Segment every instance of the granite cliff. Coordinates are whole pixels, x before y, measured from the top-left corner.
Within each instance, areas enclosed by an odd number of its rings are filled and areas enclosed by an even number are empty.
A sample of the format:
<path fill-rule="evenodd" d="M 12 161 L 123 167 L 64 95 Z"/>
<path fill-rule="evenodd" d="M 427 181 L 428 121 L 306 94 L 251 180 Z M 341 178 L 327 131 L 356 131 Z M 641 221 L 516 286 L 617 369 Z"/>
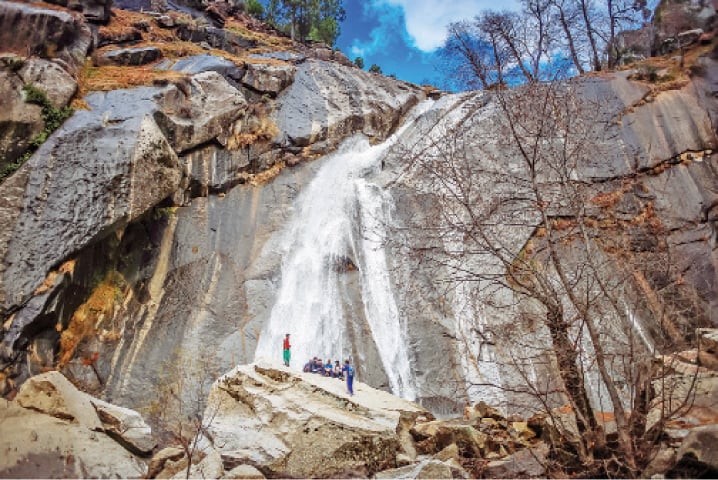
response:
<path fill-rule="evenodd" d="M 595 279 L 607 279 L 615 304 L 596 302 L 597 336 L 614 361 L 610 373 L 627 387 L 619 393 L 630 397 L 632 384 L 620 364 L 635 355 L 669 355 L 698 346 L 696 329 L 716 327 L 715 235 L 718 62 L 713 44 L 696 47 L 691 65 L 660 82 L 646 81 L 637 69 L 579 78 L 555 87 L 585 136 L 568 177 L 580 184 L 590 241 L 580 244 L 595 254 L 590 264 L 575 243 L 575 204 L 550 189 L 539 206 L 524 183 L 504 179 L 523 179 L 520 145 L 510 140 L 511 118 L 531 117 L 531 89 L 444 94 L 358 69 L 342 55 L 321 45 L 303 46 L 261 30 L 246 15 L 227 16 L 221 29 L 201 15 L 192 18 L 176 11 L 134 12 L 85 1 L 78 8 L 0 1 L 0 85 L 6 85 L 2 111 L 0 207 L 0 393 L 11 399 L 39 373 L 57 369 L 82 390 L 126 408 L 142 409 L 152 402 L 169 366 L 189 362 L 192 376 L 204 388 L 237 365 L 275 359 L 285 330 L 296 337 L 292 372 L 272 373 L 271 380 L 294 389 L 296 370 L 311 356 L 354 359 L 362 382 L 415 401 L 434 414 L 460 414 L 466 405 L 484 401 L 508 415 L 562 407 L 562 394 L 529 395 L 517 357 L 543 359 L 530 364 L 531 379 L 539 383 L 558 377 L 553 332 L 536 323 L 544 307 L 506 283 L 475 291 L 457 277 L 454 259 L 432 255 L 471 251 L 471 236 L 439 238 L 436 232 L 448 232 L 444 192 L 426 168 L 462 158 L 468 170 L 455 170 L 456 179 L 476 178 L 470 198 L 481 218 L 501 218 L 491 233 L 502 242 L 501 251 L 526 264 L 540 262 L 548 244 L 546 226 L 573 234 L 552 246 L 567 265 L 596 269 Z M 233 462 L 221 448 L 207 457 L 222 458 L 224 471 L 247 461 L 267 474 L 310 475 L 286 445 Z M 465 255 L 457 258 L 463 269 L 507 278 L 515 265 Z M 584 359 L 591 401 L 598 411 L 608 394 L 588 355 Z M 396 466 L 396 454 L 366 470 L 346 463 L 324 473 L 337 476 L 346 467 L 366 476 Z M 51 117 L 69 105 L 75 112 L 55 131 L 45 131 Z M 264 383 L 266 375 L 241 368 L 229 375 Z M 45 93 L 34 103 L 28 100 L 29 85 Z M 508 206 L 523 215 L 520 222 L 507 221 Z M 380 435 L 370 441 L 406 452 Z M 540 185 L 557 184 L 551 173 L 543 171 Z M 702 369 L 699 350 L 692 365 Z M 591 297 L 591 286 L 575 290 Z"/>

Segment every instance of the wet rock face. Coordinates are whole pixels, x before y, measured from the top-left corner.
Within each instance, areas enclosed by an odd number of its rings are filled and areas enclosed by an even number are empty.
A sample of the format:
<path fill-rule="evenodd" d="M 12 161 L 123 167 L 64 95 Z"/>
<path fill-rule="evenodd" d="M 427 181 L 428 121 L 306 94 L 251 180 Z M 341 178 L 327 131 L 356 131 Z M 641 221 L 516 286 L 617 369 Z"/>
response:
<path fill-rule="evenodd" d="M 130 221 L 176 190 L 183 176 L 176 155 L 149 114 L 158 107 L 152 98 L 159 90 L 148 88 L 134 91 L 118 91 L 87 97 L 92 111 L 79 111 L 56 132 L 23 167 L 27 181 L 20 208 L 3 205 L 3 230 L 15 232 L 0 244 L 0 255 L 3 259 L 0 282 L 0 298 L 4 309 L 24 303 L 45 276 L 47 266 L 56 264 L 118 224 Z M 11 187 L 4 182 L 0 187 L 2 192 Z M 151 190 L 141 185 L 154 184 Z M 58 170 L 56 175 L 48 174 L 54 169 Z M 74 172 L 72 176 L 64 175 L 68 171 Z M 49 238 L 60 240 L 52 243 Z"/>
<path fill-rule="evenodd" d="M 3 228 L 9 233 L 0 246 L 0 255 L 3 259 L 0 282 L 0 297 L 4 310 L 23 303 L 44 278 L 47 266 L 53 265 L 115 228 L 130 222 L 177 190 L 184 175 L 175 152 L 190 148 L 222 135 L 242 111 L 246 103 L 242 95 L 215 72 L 208 72 L 197 75 L 188 81 L 189 97 L 177 86 L 172 85 L 164 89 L 150 87 L 91 95 L 86 98 L 91 110 L 79 111 L 58 130 L 22 168 L 27 179 L 22 202 L 13 206 L 3 205 Z M 62 238 L 55 248 L 47 249 L 48 240 L 37 234 L 41 231 L 53 238 Z M 33 240 L 17 242 L 27 233 Z M 0 192 L 13 187 L 2 183 Z M 187 108 L 184 114 L 178 113 L 183 105 Z M 68 171 L 74 172 L 73 176 L 62 175 Z M 57 168 L 57 175 L 47 174 Z"/>
<path fill-rule="evenodd" d="M 640 320 L 639 325 L 612 325 L 612 320 L 601 323 L 608 336 L 623 338 L 627 329 L 643 328 L 648 341 L 666 334 L 646 298 L 659 298 L 672 310 L 676 329 L 687 333 L 715 321 L 716 291 L 713 230 L 716 183 L 716 140 L 710 115 L 715 101 L 706 99 L 710 93 L 694 86 L 650 96 L 645 85 L 629 81 L 619 72 L 608 78 L 580 79 L 571 85 L 581 94 L 578 101 L 593 106 L 593 115 L 610 127 L 591 137 L 592 154 L 585 155 L 576 169 L 576 175 L 593 183 L 587 195 L 590 217 L 626 224 L 623 230 L 597 232 L 603 244 L 592 247 L 608 278 L 617 278 L 624 263 L 609 252 L 612 247 L 626 253 L 647 271 L 646 281 L 637 282 L 623 300 Z M 406 313 L 417 381 L 423 385 L 422 404 L 428 405 L 465 395 L 460 379 L 475 374 L 474 381 L 521 385 L 524 380 L 503 361 L 497 368 L 491 358 L 512 358 L 522 337 L 551 346 L 550 340 L 530 321 L 522 328 L 519 317 L 540 319 L 543 312 L 508 288 L 495 290 L 492 295 L 469 301 L 457 290 L 436 290 L 433 280 L 449 274 L 444 270 L 425 267 L 415 260 L 413 269 L 406 263 L 411 261 L 397 247 L 393 268 L 401 311 Z M 457 141 L 488 172 L 512 172 L 520 163 L 520 154 L 500 139 L 500 117 L 491 103 L 491 95 L 470 93 L 442 98 L 399 143 L 420 146 L 438 121 L 438 131 L 447 132 L 456 126 L 456 119 L 469 118 L 466 136 Z M 376 177 L 389 185 L 396 204 L 397 245 L 407 245 L 401 229 L 409 225 L 424 225 L 426 230 L 415 229 L 413 240 L 418 247 L 441 248 L 441 240 L 431 236 L 431 227 L 439 227 L 436 193 L 422 185 L 426 177 L 405 175 L 403 169 L 412 153 L 401 149 L 386 156 L 384 171 Z M 504 245 L 518 252 L 532 240 L 535 225 L 529 220 L 513 229 L 509 222 L 497 228 Z M 497 195 L 515 196 L 515 192 L 501 191 L 499 182 L 480 183 L 482 177 L 476 177 L 481 187 L 476 187 L 478 211 L 487 213 Z M 684 274 L 679 281 L 668 286 L 660 258 L 670 258 L 673 266 Z M 507 400 L 501 393 L 488 388 L 474 389 L 473 394 L 497 406 Z M 562 260 L 577 266 L 583 261 L 579 250 L 568 245 L 559 247 Z M 462 333 L 460 319 L 467 314 L 483 334 Z M 437 385 L 430 379 L 445 375 L 444 364 L 456 374 L 457 382 Z M 486 272 L 487 264 L 466 257 L 463 265 L 468 271 Z M 616 200 L 610 209 L 596 205 L 610 191 Z M 464 358 L 482 364 L 477 373 L 462 363 Z M 552 216 L 570 211 L 556 199 Z M 424 158 L 443 153 L 429 149 L 421 152 Z M 501 335 L 509 339 L 505 343 L 492 345 Z M 672 333 L 673 340 L 682 342 L 681 334 Z M 523 211 L 532 211 L 528 201 Z M 493 310 L 491 304 L 507 307 Z M 548 370 L 539 374 L 553 376 Z"/>

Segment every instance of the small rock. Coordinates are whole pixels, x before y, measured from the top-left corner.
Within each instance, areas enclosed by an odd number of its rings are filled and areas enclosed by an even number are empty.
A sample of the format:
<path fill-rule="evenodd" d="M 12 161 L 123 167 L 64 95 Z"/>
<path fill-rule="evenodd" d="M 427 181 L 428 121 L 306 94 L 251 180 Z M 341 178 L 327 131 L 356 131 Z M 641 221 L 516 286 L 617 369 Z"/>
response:
<path fill-rule="evenodd" d="M 511 431 L 516 434 L 516 436 L 522 440 L 529 440 L 536 437 L 536 432 L 529 428 L 527 422 L 524 421 L 520 422 L 511 422 Z"/>
<path fill-rule="evenodd" d="M 160 472 L 164 470 L 167 462 L 169 461 L 176 462 L 184 457 L 184 452 L 181 448 L 173 447 L 168 447 L 163 449 L 154 455 L 151 460 L 148 469 L 147 478 L 156 478 Z"/>
<path fill-rule="evenodd" d="M 454 442 L 452 444 L 446 447 L 434 456 L 435 459 L 442 461 L 447 461 L 451 459 L 457 459 L 458 461 L 459 455 L 459 451 L 458 447 Z"/>
<path fill-rule="evenodd" d="M 399 453 L 396 457 L 396 463 L 398 467 L 401 467 L 412 464 L 414 463 L 414 459 L 413 459 L 408 455 L 404 453 Z"/>
<path fill-rule="evenodd" d="M 478 415 L 479 418 L 492 418 L 496 420 L 504 420 L 504 416 L 496 409 L 481 401 L 474 406 L 474 409 Z"/>
<path fill-rule="evenodd" d="M 222 458 L 218 452 L 214 450 L 210 450 L 199 463 L 192 465 L 189 474 L 189 478 L 206 478 L 217 479 L 222 477 L 224 473 Z M 187 474 L 183 471 L 175 474 L 172 478 L 177 479 L 185 479 Z"/>
<path fill-rule="evenodd" d="M 501 460 L 495 460 L 488 463 L 485 468 L 484 473 L 487 478 L 508 478 L 535 477 L 544 476 L 546 472 L 544 467 L 549 449 L 546 444 L 542 443 L 538 446 L 531 449 L 523 449 Z"/>
<path fill-rule="evenodd" d="M 419 471 L 415 478 L 420 479 L 454 479 L 453 474 L 449 466 L 437 461 L 430 461 Z"/>
<path fill-rule="evenodd" d="M 162 53 L 160 49 L 156 47 L 137 47 L 139 48 L 120 49 L 107 52 L 97 58 L 96 63 L 99 65 L 111 64 L 127 66 L 138 66 L 147 64 L 156 61 L 162 57 Z"/>
<path fill-rule="evenodd" d="M 231 470 L 225 474 L 223 478 L 230 479 L 245 479 L 259 480 L 267 478 L 258 470 L 254 467 L 250 465 L 239 465 Z"/>
<path fill-rule="evenodd" d="M 718 445 L 718 425 L 705 425 L 707 426 L 698 427 L 690 431 L 681 444 L 676 456 L 679 462 L 683 460 L 687 457 L 691 457 L 693 461 L 699 462 L 709 467 L 714 470 L 718 470 L 718 450 L 715 445 Z"/>
<path fill-rule="evenodd" d="M 91 402 L 104 426 L 105 431 L 115 438 L 129 450 L 136 454 L 144 456 L 150 454 L 156 445 L 156 441 L 152 438 L 152 432 L 150 426 L 146 424 L 144 420 L 138 412 L 111 404 L 100 400 L 93 399 Z"/>
<path fill-rule="evenodd" d="M 676 464 L 676 450 L 672 448 L 662 448 L 655 456 L 644 470 L 643 469 L 642 476 L 644 478 L 653 478 L 654 475 L 661 475 L 670 470 Z"/>
<path fill-rule="evenodd" d="M 156 21 L 159 26 L 163 28 L 172 28 L 176 26 L 176 24 L 174 18 L 168 15 L 163 15 L 156 18 Z"/>

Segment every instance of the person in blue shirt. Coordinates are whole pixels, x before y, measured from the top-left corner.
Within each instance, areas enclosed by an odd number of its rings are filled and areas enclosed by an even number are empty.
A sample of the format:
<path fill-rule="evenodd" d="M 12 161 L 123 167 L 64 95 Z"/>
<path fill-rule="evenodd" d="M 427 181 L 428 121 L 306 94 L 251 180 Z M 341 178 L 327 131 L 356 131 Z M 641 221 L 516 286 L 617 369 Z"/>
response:
<path fill-rule="evenodd" d="M 349 394 L 353 396 L 353 386 L 354 370 L 349 361 L 350 360 L 346 360 L 343 368 L 342 369 L 347 381 L 347 389 Z"/>
<path fill-rule="evenodd" d="M 330 359 L 327 359 L 326 363 L 324 366 L 324 376 L 332 376 L 332 363 Z"/>

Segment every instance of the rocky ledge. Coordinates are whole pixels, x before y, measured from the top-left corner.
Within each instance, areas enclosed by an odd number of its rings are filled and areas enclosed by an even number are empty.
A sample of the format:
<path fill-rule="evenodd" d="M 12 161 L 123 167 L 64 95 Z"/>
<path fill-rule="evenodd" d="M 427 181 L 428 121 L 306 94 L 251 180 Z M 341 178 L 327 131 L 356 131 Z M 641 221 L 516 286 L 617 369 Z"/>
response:
<path fill-rule="evenodd" d="M 170 420 L 187 428 L 178 436 L 163 438 L 151 429 L 139 413 L 97 399 L 76 389 L 61 373 L 53 371 L 38 375 L 23 384 L 14 400 L 0 403 L 0 477 L 70 477 L 187 478 L 232 478 L 532 478 L 549 476 L 560 471 L 563 456 L 570 455 L 573 432 L 571 411 L 563 408 L 526 418 L 506 416 L 483 402 L 465 409 L 463 417 L 438 419 L 419 405 L 355 381 L 355 395 L 349 395 L 343 381 L 261 362 L 237 367 L 213 383 L 202 416 L 187 422 L 179 417 Z M 695 400 L 684 409 L 681 418 L 666 425 L 660 447 L 643 475 L 665 474 L 680 477 L 718 472 L 713 446 L 718 435 L 714 421 L 718 387 L 716 371 L 704 365 L 716 360 L 716 329 L 701 330 L 701 349 L 657 360 L 671 366 L 670 381 L 695 390 Z M 670 395 L 663 397 L 670 405 L 651 404 L 652 412 L 673 407 Z M 193 379 L 183 379 L 183 389 L 197 387 Z M 610 420 L 605 424 L 610 434 L 612 428 Z M 172 405 L 162 405 L 170 412 Z"/>
<path fill-rule="evenodd" d="M 209 475 L 228 478 L 250 471 L 268 478 L 338 478 L 471 478 L 488 471 L 494 476 L 540 476 L 546 473 L 544 466 L 549 447 L 538 437 L 542 427 L 547 433 L 549 428 L 538 420 L 533 428 L 523 419 L 506 419 L 499 412 L 484 404 L 469 408 L 464 418 L 437 419 L 421 406 L 359 382 L 355 382 L 355 395 L 348 395 L 344 381 L 308 373 L 298 373 L 284 367 L 262 363 L 238 366 L 217 380 L 212 387 L 204 415 L 200 453 L 193 461 L 191 476 Z M 185 471 L 188 463 L 177 448 L 169 448 L 157 453 L 148 475 L 164 479 Z"/>

